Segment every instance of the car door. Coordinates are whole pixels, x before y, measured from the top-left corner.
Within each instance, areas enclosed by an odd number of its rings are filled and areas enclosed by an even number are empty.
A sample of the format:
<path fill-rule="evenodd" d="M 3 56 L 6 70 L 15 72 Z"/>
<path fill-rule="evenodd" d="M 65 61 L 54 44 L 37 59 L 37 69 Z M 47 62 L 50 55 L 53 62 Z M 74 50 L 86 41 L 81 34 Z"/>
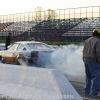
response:
<path fill-rule="evenodd" d="M 5 62 L 8 63 L 13 63 L 11 64 L 15 63 L 16 56 L 18 56 L 13 52 L 15 52 L 19 44 L 16 44 L 12 45 L 9 49 L 5 51 Z"/>
<path fill-rule="evenodd" d="M 26 44 L 22 44 L 20 43 L 17 48 L 16 53 L 16 54 L 20 54 L 21 55 L 25 58 L 29 58 L 30 56 L 30 52 L 29 54 L 30 50 L 24 45 Z"/>

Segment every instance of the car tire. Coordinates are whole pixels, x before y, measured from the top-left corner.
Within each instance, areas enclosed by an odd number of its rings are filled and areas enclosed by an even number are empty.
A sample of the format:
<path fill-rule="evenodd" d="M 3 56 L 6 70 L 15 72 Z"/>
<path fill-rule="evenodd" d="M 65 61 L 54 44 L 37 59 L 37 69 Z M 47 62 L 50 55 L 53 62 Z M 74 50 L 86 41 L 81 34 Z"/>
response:
<path fill-rule="evenodd" d="M 28 65 L 28 60 L 24 60 L 24 59 L 20 57 L 19 59 L 18 57 L 17 64 L 17 65 L 21 65 L 26 66 Z"/>
<path fill-rule="evenodd" d="M 1 55 L 0 57 L 0 63 L 4 63 L 4 61 Z"/>
<path fill-rule="evenodd" d="M 18 58 L 17 61 L 17 65 L 22 65 L 23 61 L 24 62 L 23 58 Z"/>
<path fill-rule="evenodd" d="M 33 60 L 28 60 L 29 63 L 33 63 Z"/>
<path fill-rule="evenodd" d="M 0 62 L 2 60 L 2 56 L 0 56 Z"/>
<path fill-rule="evenodd" d="M 0 55 L 0 62 L 2 62 L 2 57 Z"/>

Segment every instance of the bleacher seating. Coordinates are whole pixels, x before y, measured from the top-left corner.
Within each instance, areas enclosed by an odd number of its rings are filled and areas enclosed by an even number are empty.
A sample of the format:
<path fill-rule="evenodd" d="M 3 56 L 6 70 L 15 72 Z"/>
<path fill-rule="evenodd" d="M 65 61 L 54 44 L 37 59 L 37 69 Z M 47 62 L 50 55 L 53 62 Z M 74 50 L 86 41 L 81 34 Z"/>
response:
<path fill-rule="evenodd" d="M 30 27 L 31 29 L 34 25 L 35 27 L 35 22 L 33 21 L 26 21 L 22 22 L 18 22 L 6 23 L 0 23 L 0 36 L 7 36 L 8 32 L 12 32 L 13 34 L 13 36 L 19 35 L 18 36 L 22 34 L 26 31 L 30 30 Z"/>
<path fill-rule="evenodd" d="M 37 30 L 39 29 L 43 30 L 41 29 L 70 29 L 82 21 L 84 19 L 79 18 L 75 19 L 75 18 L 71 19 L 60 19 L 46 20 L 42 21 L 38 24 L 33 27 L 33 29 Z"/>
<path fill-rule="evenodd" d="M 62 36 L 63 36 L 67 37 L 65 36 L 70 37 L 71 40 L 73 40 L 73 36 L 75 40 L 84 40 L 91 36 L 92 36 L 92 30 L 95 28 L 100 28 L 100 17 L 96 18 L 85 18 L 85 20 L 84 20 L 77 25 L 75 26 L 70 30 L 62 34 Z"/>
<path fill-rule="evenodd" d="M 22 32 L 29 30 L 34 24 L 34 22 L 32 21 L 26 21 L 24 22 L 15 22 L 11 25 L 10 25 L 4 29 L 6 30 L 4 31 L 24 31 Z"/>
<path fill-rule="evenodd" d="M 7 22 L 9 23 L 0 23 L 0 31 L 3 30 L 10 25 L 14 23 L 10 22 Z"/>
<path fill-rule="evenodd" d="M 40 40 L 47 40 L 52 38 L 52 40 L 58 38 L 58 39 L 62 37 L 66 37 L 70 40 L 76 39 L 77 40 L 83 40 L 91 36 L 92 30 L 95 28 L 100 28 L 100 17 L 95 17 L 97 18 L 79 18 L 63 19 L 54 19 L 50 20 L 36 21 L 30 21 L 14 22 L 4 23 L 0 23 L 0 36 L 7 36 L 8 32 L 12 32 L 13 34 L 13 36 L 18 36 L 27 38 L 27 37 L 30 31 L 30 38 L 31 36 L 36 38 Z"/>
<path fill-rule="evenodd" d="M 91 36 L 91 33 L 94 28 L 100 28 L 100 18 L 86 18 L 86 19 L 74 27 L 65 34 L 72 36 L 71 35 L 75 34 L 73 35 L 75 36 L 76 35 L 77 36 L 81 34 L 81 36 L 88 35 L 86 36 Z M 63 35 L 64 35 L 64 34 L 63 33 Z"/>

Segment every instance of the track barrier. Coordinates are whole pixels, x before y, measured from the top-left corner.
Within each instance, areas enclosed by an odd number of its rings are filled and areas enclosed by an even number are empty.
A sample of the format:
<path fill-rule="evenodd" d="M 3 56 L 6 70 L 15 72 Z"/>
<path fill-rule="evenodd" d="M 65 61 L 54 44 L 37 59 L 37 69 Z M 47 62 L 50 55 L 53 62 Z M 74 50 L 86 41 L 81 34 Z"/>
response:
<path fill-rule="evenodd" d="M 34 67 L 30 67 L 14 65 L 6 64 L 0 64 L 0 94 L 6 97 L 8 97 L 12 98 L 12 100 L 16 98 L 16 100 L 83 100 L 74 88 L 66 78 L 59 70 L 53 69 L 40 68 Z"/>

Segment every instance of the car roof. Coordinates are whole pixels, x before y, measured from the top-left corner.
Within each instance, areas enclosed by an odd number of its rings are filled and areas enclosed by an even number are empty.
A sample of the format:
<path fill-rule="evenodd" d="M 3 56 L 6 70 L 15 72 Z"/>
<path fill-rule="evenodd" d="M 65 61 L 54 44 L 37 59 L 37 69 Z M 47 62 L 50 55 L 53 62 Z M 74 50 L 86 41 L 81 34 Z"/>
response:
<path fill-rule="evenodd" d="M 14 43 L 20 43 L 24 44 L 29 43 L 41 43 L 43 42 L 31 41 L 19 41 Z"/>

